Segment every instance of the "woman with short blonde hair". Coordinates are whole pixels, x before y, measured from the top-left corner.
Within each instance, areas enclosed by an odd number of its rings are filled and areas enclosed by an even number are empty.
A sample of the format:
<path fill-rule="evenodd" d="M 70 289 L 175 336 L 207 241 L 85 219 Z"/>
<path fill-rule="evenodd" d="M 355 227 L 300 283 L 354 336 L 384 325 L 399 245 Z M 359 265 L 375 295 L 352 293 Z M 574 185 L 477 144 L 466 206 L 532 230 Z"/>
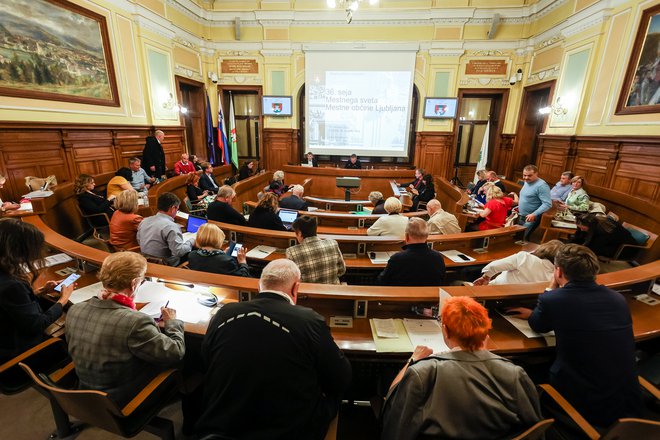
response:
<path fill-rule="evenodd" d="M 250 277 L 249 267 L 246 260 L 246 250 L 245 246 L 238 250 L 236 257 L 231 256 L 221 249 L 225 239 L 225 235 L 221 229 L 216 225 L 211 223 L 206 223 L 199 228 L 196 234 L 195 249 L 189 254 L 188 267 L 193 270 L 201 271 L 220 274 L 246 277 Z"/>
<path fill-rule="evenodd" d="M 163 306 L 160 311 L 164 325 L 161 331 L 152 317 L 136 310 L 134 299 L 137 290 L 144 280 L 148 262 L 142 255 L 131 252 L 117 252 L 106 257 L 98 275 L 103 287 L 99 296 L 72 306 L 67 313 L 66 325 L 68 349 L 76 368 L 80 388 L 107 392 L 113 401 L 122 406 L 132 399 L 140 390 L 164 369 L 180 362 L 184 358 L 185 348 L 183 322 L 176 319 L 176 311 Z"/>
<path fill-rule="evenodd" d="M 399 237 L 404 240 L 406 228 L 408 224 L 408 217 L 399 214 L 402 210 L 402 205 L 398 198 L 390 197 L 384 202 L 384 208 L 388 215 L 382 216 L 367 230 L 367 234 L 371 236 L 387 235 L 391 235 Z"/>
<path fill-rule="evenodd" d="M 478 223 L 478 227 L 473 227 L 472 230 L 484 230 L 500 228 L 504 226 L 508 213 L 512 208 L 513 204 L 517 201 L 517 196 L 514 196 L 515 200 L 509 197 L 505 197 L 501 189 L 497 186 L 491 185 L 486 192 L 486 198 L 487 202 L 479 216 L 485 220 Z"/>
<path fill-rule="evenodd" d="M 110 243 L 119 249 L 134 249 L 139 247 L 136 236 L 139 224 L 143 221 L 143 217 L 137 214 L 138 208 L 138 197 L 137 192 L 131 189 L 122 191 L 115 199 L 115 203 L 117 210 L 112 217 L 110 224 Z"/>

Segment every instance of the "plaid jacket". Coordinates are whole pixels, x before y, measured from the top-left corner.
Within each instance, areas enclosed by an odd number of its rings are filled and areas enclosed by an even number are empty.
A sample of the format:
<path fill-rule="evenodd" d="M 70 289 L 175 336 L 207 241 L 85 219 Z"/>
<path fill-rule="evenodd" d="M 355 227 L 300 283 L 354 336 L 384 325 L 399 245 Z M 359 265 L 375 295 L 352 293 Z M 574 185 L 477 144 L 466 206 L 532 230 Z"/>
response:
<path fill-rule="evenodd" d="M 324 240 L 316 236 L 305 238 L 302 243 L 288 248 L 286 251 L 287 258 L 295 262 L 300 269 L 302 282 L 326 284 L 340 284 L 339 276 L 343 275 L 346 271 L 345 265 L 342 254 L 336 241 L 330 239 Z"/>
<path fill-rule="evenodd" d="M 123 306 L 111 300 L 93 298 L 88 301 L 74 305 L 68 310 L 66 322 L 66 337 L 70 353 L 82 388 L 94 389 L 107 392 L 118 404 L 123 405 L 133 397 L 156 375 L 164 368 L 182 360 L 185 352 L 183 322 L 179 320 L 166 321 L 162 334 L 151 317 Z"/>

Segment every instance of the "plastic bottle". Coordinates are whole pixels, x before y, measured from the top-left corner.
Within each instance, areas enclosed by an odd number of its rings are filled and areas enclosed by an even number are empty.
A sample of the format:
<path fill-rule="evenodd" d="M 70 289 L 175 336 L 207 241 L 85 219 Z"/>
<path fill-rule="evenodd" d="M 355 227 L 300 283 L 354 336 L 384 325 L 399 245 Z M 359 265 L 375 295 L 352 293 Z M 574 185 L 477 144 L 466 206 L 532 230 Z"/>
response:
<path fill-rule="evenodd" d="M 144 205 L 145 207 L 149 207 L 149 203 L 148 194 L 146 191 L 143 193 L 143 197 Z"/>

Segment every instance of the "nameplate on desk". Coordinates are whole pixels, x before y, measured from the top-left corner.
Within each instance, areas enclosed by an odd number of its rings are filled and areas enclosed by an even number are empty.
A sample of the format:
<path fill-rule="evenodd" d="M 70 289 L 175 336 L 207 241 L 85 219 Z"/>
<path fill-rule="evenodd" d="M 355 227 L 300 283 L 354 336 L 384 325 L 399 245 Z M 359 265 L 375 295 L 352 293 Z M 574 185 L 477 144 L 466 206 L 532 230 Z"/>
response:
<path fill-rule="evenodd" d="M 332 316 L 331 318 L 330 316 L 330 321 L 329 326 L 331 327 L 335 327 L 352 328 L 353 326 L 353 319 L 352 317 L 342 316 Z"/>

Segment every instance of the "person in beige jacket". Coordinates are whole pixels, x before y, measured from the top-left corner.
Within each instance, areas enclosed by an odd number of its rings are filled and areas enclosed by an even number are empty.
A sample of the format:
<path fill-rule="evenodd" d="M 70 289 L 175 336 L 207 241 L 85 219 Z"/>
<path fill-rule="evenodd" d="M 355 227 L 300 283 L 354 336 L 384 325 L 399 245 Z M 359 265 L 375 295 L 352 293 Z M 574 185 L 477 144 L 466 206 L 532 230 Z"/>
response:
<path fill-rule="evenodd" d="M 389 197 L 385 202 L 384 207 L 388 215 L 380 217 L 367 231 L 368 236 L 383 236 L 383 235 L 400 237 L 403 240 L 405 236 L 405 231 L 408 224 L 408 217 L 403 216 L 400 214 L 402 211 L 402 204 L 396 197 Z"/>
<path fill-rule="evenodd" d="M 430 235 L 435 234 L 456 234 L 462 232 L 457 219 L 454 215 L 443 210 L 440 202 L 436 199 L 432 199 L 427 203 L 426 208 L 430 218 L 427 223 L 428 225 Z"/>

